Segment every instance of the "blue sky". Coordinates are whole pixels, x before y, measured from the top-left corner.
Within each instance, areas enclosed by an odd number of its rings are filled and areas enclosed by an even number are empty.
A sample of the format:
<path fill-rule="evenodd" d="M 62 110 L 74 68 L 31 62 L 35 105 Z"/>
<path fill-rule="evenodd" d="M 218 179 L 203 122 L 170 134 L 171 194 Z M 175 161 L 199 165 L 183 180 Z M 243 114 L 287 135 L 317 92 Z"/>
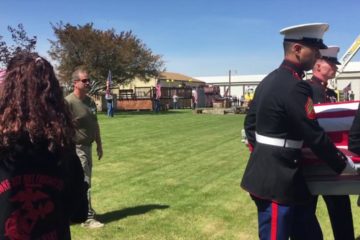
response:
<path fill-rule="evenodd" d="M 325 44 L 341 46 L 340 57 L 360 33 L 360 1 L 356 0 L 304 0 L 300 1 L 286 0 L 148 0 L 105 0 L 101 1 L 65 0 L 58 1 L 44 0 L 1 0 L 0 25 L 0 36 L 9 37 L 7 26 L 22 23 L 30 36 L 35 35 L 39 38 L 37 49 L 44 56 L 49 48 L 48 39 L 55 39 L 50 23 L 57 23 L 61 21 L 75 25 L 93 22 L 95 28 L 104 29 L 114 28 L 118 32 L 130 30 L 148 46 L 154 53 L 162 55 L 167 71 L 176 72 L 191 76 L 227 75 L 229 70 L 238 74 L 266 74 L 279 65 L 283 57 L 282 44 L 282 37 L 279 33 L 280 29 L 293 25 L 314 22 L 325 22 L 330 24 L 330 28 L 324 37 Z"/>

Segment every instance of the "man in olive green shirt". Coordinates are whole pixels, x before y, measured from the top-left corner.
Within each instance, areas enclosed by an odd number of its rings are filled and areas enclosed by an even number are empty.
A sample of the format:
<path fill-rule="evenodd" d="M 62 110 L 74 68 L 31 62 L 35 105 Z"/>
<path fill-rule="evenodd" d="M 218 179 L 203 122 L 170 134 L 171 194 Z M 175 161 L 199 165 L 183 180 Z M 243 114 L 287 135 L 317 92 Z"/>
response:
<path fill-rule="evenodd" d="M 75 141 L 77 154 L 80 159 L 84 171 L 85 179 L 89 186 L 88 193 L 89 208 L 88 219 L 81 225 L 90 228 L 97 228 L 102 227 L 105 225 L 95 219 L 95 212 L 91 205 L 91 186 L 92 164 L 92 144 L 95 140 L 97 147 L 97 153 L 99 161 L 102 158 L 103 154 L 99 125 L 97 120 L 96 111 L 96 104 L 87 94 L 90 88 L 90 82 L 88 72 L 84 69 L 77 69 L 72 75 L 72 81 L 74 85 L 74 91 L 66 97 L 66 101 L 68 102 L 69 108 L 72 113 L 73 119 L 76 129 Z"/>

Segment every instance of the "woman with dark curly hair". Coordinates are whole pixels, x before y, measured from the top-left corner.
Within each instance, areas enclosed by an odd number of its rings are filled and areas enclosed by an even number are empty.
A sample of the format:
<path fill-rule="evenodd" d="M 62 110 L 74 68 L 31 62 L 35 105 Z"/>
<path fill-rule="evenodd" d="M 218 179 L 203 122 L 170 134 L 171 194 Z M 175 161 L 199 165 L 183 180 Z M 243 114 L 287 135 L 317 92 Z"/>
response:
<path fill-rule="evenodd" d="M 87 216 L 87 206 L 86 187 L 82 168 L 75 151 L 75 146 L 72 140 L 75 132 L 70 113 L 65 102 L 61 88 L 50 63 L 35 53 L 21 52 L 12 58 L 8 64 L 5 77 L 0 84 L 0 237 L 6 239 L 71 239 L 69 226 L 70 222 L 83 222 Z"/>

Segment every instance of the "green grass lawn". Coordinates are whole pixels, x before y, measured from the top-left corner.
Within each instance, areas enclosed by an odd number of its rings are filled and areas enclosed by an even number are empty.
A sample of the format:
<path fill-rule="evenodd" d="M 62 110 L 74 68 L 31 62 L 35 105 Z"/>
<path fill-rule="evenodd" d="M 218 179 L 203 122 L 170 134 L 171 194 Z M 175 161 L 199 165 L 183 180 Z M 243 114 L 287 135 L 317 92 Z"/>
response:
<path fill-rule="evenodd" d="M 98 162 L 94 154 L 92 198 L 93 205 L 98 214 L 98 219 L 106 224 L 104 228 L 88 230 L 76 225 L 72 226 L 72 239 L 168 240 L 236 240 L 257 239 L 257 221 L 256 208 L 246 192 L 238 186 L 248 159 L 248 151 L 241 142 L 240 133 L 243 125 L 244 115 L 197 115 L 188 110 L 178 110 L 159 114 L 144 112 L 121 113 L 112 118 L 108 118 L 103 114 L 99 114 L 104 152 L 104 158 Z M 318 206 L 318 214 L 323 230 L 325 239 L 333 239 L 331 229 L 324 203 L 320 200 Z M 357 237 L 360 233 L 359 209 L 355 204 L 356 198 L 352 196 L 354 223 Z"/>

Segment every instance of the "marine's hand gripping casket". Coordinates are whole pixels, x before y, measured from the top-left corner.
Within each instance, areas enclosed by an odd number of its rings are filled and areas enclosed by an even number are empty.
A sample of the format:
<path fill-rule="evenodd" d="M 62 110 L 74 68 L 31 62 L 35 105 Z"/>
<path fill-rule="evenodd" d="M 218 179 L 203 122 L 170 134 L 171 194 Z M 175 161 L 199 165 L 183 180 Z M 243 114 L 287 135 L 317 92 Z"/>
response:
<path fill-rule="evenodd" d="M 304 174 L 311 192 L 315 195 L 337 195 L 360 194 L 360 175 L 343 172 L 341 175 L 338 175 L 327 166 L 326 163 L 316 157 L 309 148 L 304 147 L 302 151 L 304 157 L 303 162 Z M 347 156 L 351 157 L 356 165 L 360 165 L 360 157 L 348 150 L 348 134 L 358 108 L 359 102 L 343 102 L 339 103 L 317 104 L 314 107 L 319 123 L 328 134 L 337 147 Z"/>

